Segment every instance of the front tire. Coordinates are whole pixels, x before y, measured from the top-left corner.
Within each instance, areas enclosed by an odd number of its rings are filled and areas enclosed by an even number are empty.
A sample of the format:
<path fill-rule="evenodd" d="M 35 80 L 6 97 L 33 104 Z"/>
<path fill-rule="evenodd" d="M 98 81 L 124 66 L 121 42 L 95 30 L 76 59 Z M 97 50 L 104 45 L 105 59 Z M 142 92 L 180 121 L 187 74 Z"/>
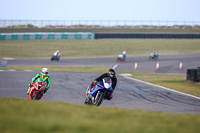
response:
<path fill-rule="evenodd" d="M 101 104 L 104 97 L 104 93 L 99 91 L 98 91 L 96 96 L 95 97 L 94 105 L 97 106 L 99 106 Z"/>
<path fill-rule="evenodd" d="M 33 90 L 31 95 L 32 99 L 33 100 L 37 100 L 38 94 L 40 92 L 35 92 L 35 90 Z M 36 93 L 35 94 L 35 95 L 32 94 Z"/>

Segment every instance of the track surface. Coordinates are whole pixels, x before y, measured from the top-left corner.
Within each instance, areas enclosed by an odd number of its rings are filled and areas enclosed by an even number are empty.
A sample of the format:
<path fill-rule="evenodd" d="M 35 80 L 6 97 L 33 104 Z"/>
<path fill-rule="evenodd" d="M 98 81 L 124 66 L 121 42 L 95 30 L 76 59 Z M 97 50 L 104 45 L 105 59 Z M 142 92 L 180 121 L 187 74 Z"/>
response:
<path fill-rule="evenodd" d="M 153 72 L 160 73 L 179 73 L 186 74 L 187 69 L 200 67 L 200 52 L 199 54 L 195 53 L 197 54 L 184 54 L 164 55 L 160 55 L 158 62 L 159 62 L 159 66 L 160 66 L 158 70 L 156 70 L 156 65 L 157 61 L 149 61 L 148 59 L 148 55 L 146 56 L 135 56 L 127 57 L 127 61 L 125 63 L 123 62 L 116 62 L 116 57 L 112 57 L 82 58 L 61 58 L 60 62 L 55 61 L 51 62 L 50 59 L 20 59 L 8 60 L 8 64 L 6 65 L 108 65 L 113 66 L 118 63 L 118 68 L 117 66 L 116 70 L 123 71 L 129 71 L 144 72 L 148 72 L 155 73 Z M 138 69 L 134 71 L 134 65 L 136 61 L 138 64 Z M 183 69 L 179 70 L 179 65 L 181 61 L 183 65 Z"/>
<path fill-rule="evenodd" d="M 167 112 L 186 113 L 195 113 L 200 114 L 200 99 L 184 95 L 157 87 L 146 84 L 128 79 L 125 78 L 117 74 L 118 80 L 118 84 L 114 93 L 114 98 L 110 101 L 105 100 L 101 106 L 111 106 L 125 108 L 129 108 L 150 110 L 154 110 Z M 127 58 L 127 62 L 123 63 L 116 63 L 114 57 L 98 58 L 79 58 L 63 59 L 59 62 L 50 62 L 49 59 L 22 59 L 8 60 L 8 65 L 113 65 L 118 64 L 117 70 L 124 71 L 138 71 L 172 73 L 185 73 L 186 69 L 191 68 L 197 68 L 199 64 L 200 60 L 200 54 L 182 54 L 180 55 L 171 55 L 169 56 L 165 55 L 161 56 L 159 61 L 160 65 L 160 69 L 156 70 L 150 66 L 155 67 L 155 61 L 148 61 L 146 56 L 142 56 L 134 57 Z M 49 74 L 51 78 L 51 86 L 48 92 L 43 96 L 42 100 L 55 101 L 61 101 L 74 103 L 83 104 L 85 99 L 85 92 L 86 88 L 96 77 L 101 75 L 96 73 L 81 73 L 59 72 L 50 72 Z M 33 76 L 40 72 L 38 71 L 7 71 L 0 71 L 0 97 L 15 97 L 28 98 L 27 92 L 28 84 Z M 133 70 L 133 65 L 136 60 L 138 63 L 138 70 Z M 184 62 L 183 63 L 183 70 L 179 70 L 178 67 L 180 61 Z M 163 64 L 163 68 L 161 67 L 161 63 Z"/>

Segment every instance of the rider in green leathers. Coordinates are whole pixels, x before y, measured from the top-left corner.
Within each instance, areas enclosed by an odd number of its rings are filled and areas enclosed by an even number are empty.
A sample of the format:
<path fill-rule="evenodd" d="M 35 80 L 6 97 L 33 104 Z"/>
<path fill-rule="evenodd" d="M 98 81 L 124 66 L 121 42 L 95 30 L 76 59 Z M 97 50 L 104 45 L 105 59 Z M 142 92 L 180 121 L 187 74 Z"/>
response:
<path fill-rule="evenodd" d="M 48 69 L 47 68 L 43 68 L 42 71 L 43 72 L 41 72 L 34 77 L 32 79 L 31 83 L 29 84 L 29 88 L 27 92 L 28 95 L 31 89 L 32 86 L 33 88 L 32 84 L 38 81 L 42 81 L 45 85 L 46 89 L 44 92 L 45 94 L 48 89 L 49 89 L 50 85 L 50 78 L 48 74 Z"/>

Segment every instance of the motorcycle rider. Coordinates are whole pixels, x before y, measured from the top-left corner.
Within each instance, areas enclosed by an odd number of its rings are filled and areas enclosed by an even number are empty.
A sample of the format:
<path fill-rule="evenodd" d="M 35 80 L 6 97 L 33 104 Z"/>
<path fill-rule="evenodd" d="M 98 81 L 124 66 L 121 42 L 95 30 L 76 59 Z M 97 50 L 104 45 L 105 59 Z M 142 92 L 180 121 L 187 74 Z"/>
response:
<path fill-rule="evenodd" d="M 112 86 L 113 92 L 108 95 L 107 100 L 111 100 L 113 96 L 112 94 L 114 91 L 117 84 L 117 79 L 115 75 L 116 75 L 116 73 L 114 69 L 110 68 L 107 72 L 108 73 L 105 73 L 96 78 L 91 84 L 90 87 L 89 87 L 87 92 L 86 93 L 87 96 L 89 94 L 91 89 L 96 85 L 99 83 L 97 82 L 103 81 L 103 78 L 107 77 L 111 78 L 112 82 Z"/>
<path fill-rule="evenodd" d="M 126 57 L 126 51 L 123 51 L 118 57 L 122 58 L 120 59 L 125 59 Z"/>
<path fill-rule="evenodd" d="M 60 53 L 58 49 L 56 52 L 54 52 L 53 56 L 57 58 L 60 58 Z"/>
<path fill-rule="evenodd" d="M 154 57 L 158 57 L 158 52 L 156 51 L 154 51 L 153 55 Z"/>
<path fill-rule="evenodd" d="M 48 69 L 47 68 L 43 68 L 42 71 L 43 72 L 41 72 L 34 77 L 33 76 L 32 80 L 29 85 L 29 89 L 27 91 L 28 96 L 29 95 L 31 88 L 33 86 L 33 82 L 34 83 L 38 81 L 41 81 L 45 84 L 46 90 L 44 90 L 44 92 L 45 94 L 48 89 L 49 89 L 50 85 L 50 78 L 48 74 Z"/>

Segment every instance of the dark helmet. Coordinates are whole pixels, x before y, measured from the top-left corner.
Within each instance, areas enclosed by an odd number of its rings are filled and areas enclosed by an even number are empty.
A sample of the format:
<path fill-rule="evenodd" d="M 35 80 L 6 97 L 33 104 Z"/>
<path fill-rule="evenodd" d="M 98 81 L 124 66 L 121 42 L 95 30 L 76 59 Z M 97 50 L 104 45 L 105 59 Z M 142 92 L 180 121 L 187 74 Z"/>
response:
<path fill-rule="evenodd" d="M 112 69 L 109 69 L 107 73 L 108 77 L 113 78 L 115 78 L 115 74 L 116 74 L 115 70 L 111 68 Z M 109 76 L 112 75 L 113 75 L 113 77 Z"/>

